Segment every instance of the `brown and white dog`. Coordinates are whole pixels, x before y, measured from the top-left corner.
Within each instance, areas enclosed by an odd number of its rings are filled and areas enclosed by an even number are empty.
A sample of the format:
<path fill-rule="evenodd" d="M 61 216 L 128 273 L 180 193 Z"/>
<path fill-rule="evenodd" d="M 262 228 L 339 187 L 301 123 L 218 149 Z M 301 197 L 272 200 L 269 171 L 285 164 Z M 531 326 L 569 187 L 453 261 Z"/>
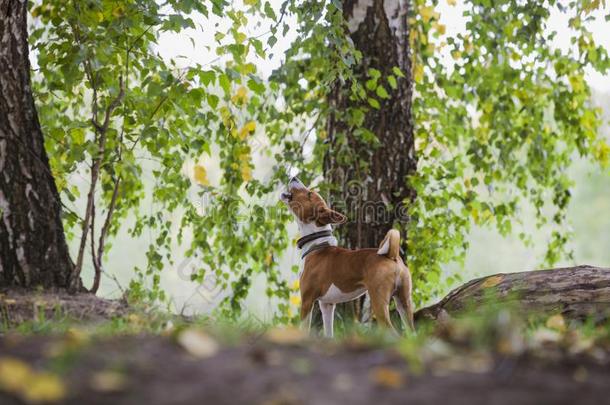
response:
<path fill-rule="evenodd" d="M 368 292 L 372 310 L 379 324 L 395 331 L 390 319 L 389 307 L 390 299 L 394 298 L 398 310 L 404 325 L 414 330 L 411 276 L 407 267 L 399 256 L 400 234 L 395 230 L 389 230 L 378 249 L 373 248 L 352 250 L 337 247 L 337 241 L 332 235 L 331 224 L 342 224 L 348 219 L 342 214 L 330 209 L 320 195 L 304 186 L 295 176 L 289 183 L 287 192 L 281 193 L 281 199 L 286 203 L 298 222 L 301 237 L 296 243 L 302 251 L 302 264 L 300 278 L 301 306 L 301 319 L 308 326 L 310 322 L 313 305 L 317 301 L 320 307 L 326 336 L 332 337 L 335 304 L 353 300 Z"/>

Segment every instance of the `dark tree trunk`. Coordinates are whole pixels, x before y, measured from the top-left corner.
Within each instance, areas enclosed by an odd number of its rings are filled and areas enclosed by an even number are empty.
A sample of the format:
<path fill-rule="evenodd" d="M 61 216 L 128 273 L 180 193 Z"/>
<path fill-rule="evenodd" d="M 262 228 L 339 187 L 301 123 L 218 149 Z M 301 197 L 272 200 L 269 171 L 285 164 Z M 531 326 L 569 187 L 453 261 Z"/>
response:
<path fill-rule="evenodd" d="M 415 315 L 416 321 L 428 319 L 435 320 L 444 316 L 455 316 L 465 312 L 483 308 L 488 304 L 505 306 L 516 309 L 524 313 L 531 313 L 541 315 L 560 313 L 567 317 L 581 319 L 589 317 L 604 318 L 610 313 L 610 269 L 585 266 L 494 275 L 473 280 L 453 290 L 438 303 L 419 310 Z"/>
<path fill-rule="evenodd" d="M 337 84 L 328 101 L 332 112 L 327 123 L 328 136 L 331 144 L 325 159 L 325 179 L 335 187 L 330 189 L 330 203 L 350 216 L 350 222 L 337 229 L 344 244 L 351 248 L 373 247 L 379 244 L 392 225 L 404 225 L 407 219 L 404 213 L 404 201 L 413 199 L 415 195 L 406 178 L 416 171 L 416 162 L 411 111 L 412 86 L 406 23 L 407 2 L 386 0 L 344 1 L 343 11 L 355 46 L 362 54 L 362 60 L 355 72 L 361 83 L 366 82 L 368 69 L 375 68 L 381 72 L 380 82 L 388 91 L 390 98 L 380 101 L 380 110 L 369 107 L 363 126 L 375 134 L 380 144 L 376 147 L 359 139 L 342 119 L 349 108 L 360 106 L 349 98 L 351 83 Z M 397 90 L 391 90 L 385 78 L 393 74 L 393 67 L 400 67 L 406 78 L 397 78 Z M 345 136 L 346 146 L 340 143 Z"/>
<path fill-rule="evenodd" d="M 407 28 L 408 1 L 403 0 L 345 0 L 343 4 L 343 13 L 348 25 L 349 34 L 355 46 L 362 54 L 362 60 L 355 73 L 362 84 L 369 79 L 368 70 L 373 67 L 382 73 L 379 81 L 391 96 L 386 99 L 378 99 L 381 105 L 379 109 L 370 108 L 367 104 L 349 99 L 351 83 L 338 83 L 328 99 L 331 113 L 327 122 L 327 129 L 330 145 L 324 164 L 325 179 L 329 187 L 329 203 L 336 209 L 348 215 L 350 221 L 336 229 L 341 244 L 349 248 L 377 247 L 388 230 L 396 226 L 404 231 L 407 220 L 405 203 L 415 199 L 415 192 L 409 185 L 407 177 L 415 172 L 417 162 L 415 154 L 413 126 L 411 111 L 412 85 Z M 375 147 L 359 138 L 344 120 L 345 113 L 350 108 L 363 106 L 368 108 L 363 125 L 377 137 L 380 143 Z M 397 90 L 391 90 L 386 78 L 394 73 L 394 67 L 398 67 L 404 74 L 405 78 L 397 77 Z M 351 309 L 358 316 L 359 308 Z M 406 237 L 403 231 L 403 243 Z"/>
<path fill-rule="evenodd" d="M 62 226 L 60 198 L 53 179 L 44 147 L 44 141 L 33 99 L 30 78 L 30 66 L 28 57 L 27 12 L 27 1 L 9 0 L 0 0 L 0 287 L 68 287 L 74 267 L 70 257 Z"/>

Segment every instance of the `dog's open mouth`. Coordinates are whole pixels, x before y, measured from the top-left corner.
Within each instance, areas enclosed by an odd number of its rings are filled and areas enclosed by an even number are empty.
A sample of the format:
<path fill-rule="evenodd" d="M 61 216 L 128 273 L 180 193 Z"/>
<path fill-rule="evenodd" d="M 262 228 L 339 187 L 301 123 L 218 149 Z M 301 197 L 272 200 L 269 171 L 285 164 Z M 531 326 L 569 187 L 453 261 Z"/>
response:
<path fill-rule="evenodd" d="M 292 194 L 289 192 L 282 192 L 281 195 L 281 199 L 284 201 L 289 202 L 292 198 Z"/>

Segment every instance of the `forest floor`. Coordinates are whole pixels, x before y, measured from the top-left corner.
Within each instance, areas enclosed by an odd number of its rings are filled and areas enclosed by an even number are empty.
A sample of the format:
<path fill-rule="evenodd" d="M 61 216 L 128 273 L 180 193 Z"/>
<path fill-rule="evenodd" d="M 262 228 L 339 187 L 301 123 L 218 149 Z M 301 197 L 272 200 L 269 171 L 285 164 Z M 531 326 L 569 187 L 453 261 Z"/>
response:
<path fill-rule="evenodd" d="M 447 321 L 440 325 L 422 326 L 417 333 L 399 339 L 378 333 L 348 334 L 334 340 L 311 338 L 296 328 L 268 327 L 237 327 L 210 320 L 185 320 L 149 311 L 131 311 L 119 302 L 96 302 L 96 311 L 91 306 L 93 297 L 87 296 L 74 307 L 77 311 L 73 317 L 59 316 L 58 299 L 73 303 L 81 299 L 41 295 L 34 304 L 29 298 L 0 295 L 5 322 L 0 339 L 0 404 L 44 403 L 87 404 L 271 404 L 368 404 L 372 403 L 463 404 L 610 404 L 610 329 L 604 325 L 572 324 L 557 314 L 536 325 L 521 321 L 508 312 Z M 18 323 L 5 321 L 11 317 L 10 307 L 22 317 Z M 33 320 L 26 320 L 28 307 L 36 307 Z M 54 317 L 41 310 L 45 304 L 53 308 Z"/>

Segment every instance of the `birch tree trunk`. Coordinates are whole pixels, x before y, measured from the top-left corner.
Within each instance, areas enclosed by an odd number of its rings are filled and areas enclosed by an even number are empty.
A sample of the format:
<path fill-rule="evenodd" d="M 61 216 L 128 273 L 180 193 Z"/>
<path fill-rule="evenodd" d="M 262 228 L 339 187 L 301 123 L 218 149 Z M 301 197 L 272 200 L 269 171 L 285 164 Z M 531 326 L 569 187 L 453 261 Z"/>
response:
<path fill-rule="evenodd" d="M 354 72 L 362 84 L 369 80 L 368 71 L 373 68 L 381 72 L 380 82 L 388 89 L 389 98 L 379 99 L 380 108 L 376 109 L 349 98 L 351 83 L 337 83 L 329 98 L 331 114 L 327 122 L 327 128 L 330 144 L 324 163 L 325 179 L 334 188 L 330 190 L 329 199 L 331 206 L 349 216 L 349 223 L 336 228 L 341 245 L 352 248 L 377 247 L 388 230 L 395 226 L 405 230 L 407 221 L 405 202 L 415 199 L 415 192 L 408 184 L 407 177 L 415 172 L 417 161 L 415 154 L 413 124 L 411 112 L 412 85 L 407 26 L 408 1 L 402 0 L 345 0 L 343 4 L 343 12 L 354 47 L 362 53 L 362 61 Z M 361 139 L 344 121 L 345 113 L 350 108 L 364 106 L 368 107 L 363 126 L 374 134 L 379 141 L 376 147 Z M 394 73 L 396 66 L 404 73 L 404 77 L 397 77 L 397 90 L 390 90 L 386 78 Z M 359 317 L 359 307 L 355 310 L 355 316 Z M 402 232 L 403 242 L 407 236 Z"/>
<path fill-rule="evenodd" d="M 0 0 L 0 287 L 68 287 L 74 266 L 69 255 L 61 220 L 61 204 L 44 147 L 44 141 L 33 99 L 31 86 L 27 28 L 27 1 L 9 0 Z"/>

